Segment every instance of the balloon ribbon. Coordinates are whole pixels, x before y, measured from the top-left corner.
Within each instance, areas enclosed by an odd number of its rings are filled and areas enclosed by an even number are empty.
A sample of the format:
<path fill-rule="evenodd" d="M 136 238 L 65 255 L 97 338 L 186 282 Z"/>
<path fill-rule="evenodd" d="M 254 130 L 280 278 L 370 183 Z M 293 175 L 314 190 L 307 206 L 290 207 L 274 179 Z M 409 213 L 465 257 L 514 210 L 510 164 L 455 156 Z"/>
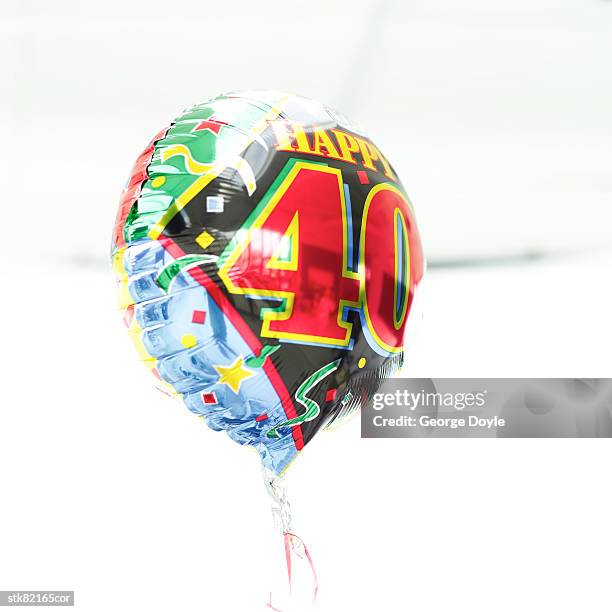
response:
<path fill-rule="evenodd" d="M 292 556 L 294 555 L 303 560 L 307 561 L 313 577 L 314 587 L 312 603 L 315 602 L 318 592 L 318 580 L 315 568 L 310 554 L 302 539 L 290 532 L 284 532 L 284 538 L 285 554 L 290 592 L 292 588 Z"/>

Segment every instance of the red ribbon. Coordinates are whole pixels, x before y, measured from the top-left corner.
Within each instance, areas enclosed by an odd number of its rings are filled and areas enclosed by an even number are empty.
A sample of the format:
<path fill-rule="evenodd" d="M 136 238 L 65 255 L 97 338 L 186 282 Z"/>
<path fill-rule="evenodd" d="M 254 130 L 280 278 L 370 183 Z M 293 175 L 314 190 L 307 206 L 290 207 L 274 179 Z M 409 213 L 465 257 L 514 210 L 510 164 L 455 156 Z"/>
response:
<path fill-rule="evenodd" d="M 312 575 L 313 583 L 314 587 L 313 591 L 312 604 L 315 602 L 318 594 L 318 579 L 312 558 L 308 549 L 300 537 L 290 532 L 284 532 L 283 536 L 284 540 L 285 557 L 287 569 L 287 573 L 290 593 L 292 592 L 293 580 L 294 557 L 307 562 Z M 272 603 L 272 595 L 270 592 L 270 598 L 266 605 L 275 612 L 283 612 L 278 608 L 274 607 Z"/>

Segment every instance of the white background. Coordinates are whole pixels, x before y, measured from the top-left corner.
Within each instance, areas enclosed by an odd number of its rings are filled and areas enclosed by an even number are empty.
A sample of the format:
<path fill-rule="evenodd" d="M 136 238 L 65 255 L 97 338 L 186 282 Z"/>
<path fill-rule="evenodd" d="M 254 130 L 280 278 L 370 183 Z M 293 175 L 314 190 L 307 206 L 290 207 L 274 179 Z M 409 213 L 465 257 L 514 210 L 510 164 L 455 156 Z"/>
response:
<path fill-rule="evenodd" d="M 612 2 L 603 0 L 355 2 L 103 2 L 3 2 L 0 11 L 0 85 L 2 213 L 2 393 L 0 401 L 0 589 L 75 589 L 79 610 L 256 610 L 273 584 L 268 556 L 273 550 L 268 505 L 255 454 L 210 431 L 179 405 L 158 394 L 136 360 L 117 314 L 106 258 L 118 195 L 134 159 L 152 135 L 186 106 L 225 90 L 270 87 L 300 92 L 338 107 L 365 127 L 396 167 L 414 201 L 430 263 L 423 323 L 409 354 L 406 374 L 418 376 L 610 376 L 612 134 Z M 341 429 L 318 435 L 287 474 L 298 532 L 312 551 L 321 582 L 319 610 L 585 610 L 610 611 L 610 443 L 605 440 L 360 440 L 358 419 Z"/>

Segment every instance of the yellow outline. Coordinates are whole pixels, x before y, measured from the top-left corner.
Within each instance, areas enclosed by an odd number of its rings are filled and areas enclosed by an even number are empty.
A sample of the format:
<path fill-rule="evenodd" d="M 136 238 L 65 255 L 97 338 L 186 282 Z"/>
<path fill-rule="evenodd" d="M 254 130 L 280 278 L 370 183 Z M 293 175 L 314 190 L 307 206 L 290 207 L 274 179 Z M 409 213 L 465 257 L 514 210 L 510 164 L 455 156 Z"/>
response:
<path fill-rule="evenodd" d="M 299 263 L 299 211 L 296 212 L 292 220 L 282 237 L 280 242 L 271 258 L 268 261 L 266 268 L 269 269 L 297 271 Z M 288 250 L 289 258 L 287 259 L 286 254 Z M 290 247 L 287 250 L 287 241 Z"/>
<path fill-rule="evenodd" d="M 346 205 L 341 170 L 313 162 L 297 161 L 290 170 L 261 212 L 246 231 L 240 232 L 239 241 L 219 269 L 219 275 L 230 293 L 253 296 L 273 298 L 284 300 L 284 304 L 278 309 L 264 308 L 261 313 L 263 319 L 261 337 L 295 340 L 312 343 L 345 347 L 349 345 L 352 328 L 352 324 L 342 319 L 346 307 L 359 308 L 362 300 L 362 279 L 360 275 L 348 269 L 348 227 L 346 215 Z M 341 208 L 343 233 L 342 277 L 359 281 L 359 299 L 355 302 L 349 300 L 339 299 L 337 325 L 346 331 L 344 339 L 290 332 L 273 331 L 269 328 L 272 321 L 281 321 L 290 319 L 293 313 L 295 292 L 277 291 L 266 289 L 243 288 L 234 285 L 230 273 L 232 267 L 253 239 L 253 233 L 261 228 L 287 191 L 302 169 L 307 169 L 332 174 L 337 177 Z"/>
<path fill-rule="evenodd" d="M 404 194 L 396 187 L 388 183 L 382 183 L 373 187 L 368 194 L 363 208 L 361 229 L 360 236 L 359 268 L 363 273 L 365 266 L 366 226 L 370 205 L 374 197 L 382 190 L 388 190 L 393 192 L 400 196 L 410 211 L 410 205 Z M 394 347 L 384 342 L 378 335 L 375 330 L 369 313 L 367 301 L 365 278 L 362 287 L 362 309 L 368 330 L 380 347 L 391 353 L 398 353 L 403 351 L 404 346 Z M 407 261 L 410 261 L 410 244 L 408 238 L 408 234 L 406 231 L 407 247 Z M 406 277 L 407 287 L 410 287 L 410 269 L 408 265 Z M 394 303 L 394 324 L 395 326 L 395 301 Z M 394 221 L 395 219 L 395 211 L 402 209 L 394 208 Z M 397 251 L 397 240 L 394 247 Z M 406 306 L 408 301 L 408 295 L 406 298 Z"/>
<path fill-rule="evenodd" d="M 127 272 L 124 265 L 124 256 L 127 250 L 127 247 L 122 247 L 117 250 L 112 259 L 112 265 L 113 271 L 117 285 L 117 296 L 118 306 L 122 313 L 124 312 L 126 308 L 135 303 L 129 291 L 129 280 Z"/>

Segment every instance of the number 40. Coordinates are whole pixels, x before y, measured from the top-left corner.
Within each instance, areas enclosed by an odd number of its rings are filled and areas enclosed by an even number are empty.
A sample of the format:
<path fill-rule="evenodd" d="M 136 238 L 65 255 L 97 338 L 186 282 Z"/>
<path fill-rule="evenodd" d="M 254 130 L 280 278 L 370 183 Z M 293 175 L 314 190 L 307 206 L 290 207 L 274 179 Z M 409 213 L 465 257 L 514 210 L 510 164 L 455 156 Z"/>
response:
<path fill-rule="evenodd" d="M 219 274 L 230 293 L 274 301 L 274 305 L 263 307 L 261 336 L 286 341 L 350 349 L 352 324 L 347 320 L 347 310 L 359 310 L 366 338 L 373 349 L 382 355 L 402 351 L 405 325 L 415 287 L 423 274 L 423 259 L 420 241 L 411 208 L 406 198 L 398 188 L 388 183 L 377 184 L 368 192 L 363 209 L 358 249 L 358 265 L 354 264 L 352 219 L 348 189 L 343 183 L 341 170 L 319 163 L 294 159 L 289 161 L 261 201 L 220 257 Z"/>

